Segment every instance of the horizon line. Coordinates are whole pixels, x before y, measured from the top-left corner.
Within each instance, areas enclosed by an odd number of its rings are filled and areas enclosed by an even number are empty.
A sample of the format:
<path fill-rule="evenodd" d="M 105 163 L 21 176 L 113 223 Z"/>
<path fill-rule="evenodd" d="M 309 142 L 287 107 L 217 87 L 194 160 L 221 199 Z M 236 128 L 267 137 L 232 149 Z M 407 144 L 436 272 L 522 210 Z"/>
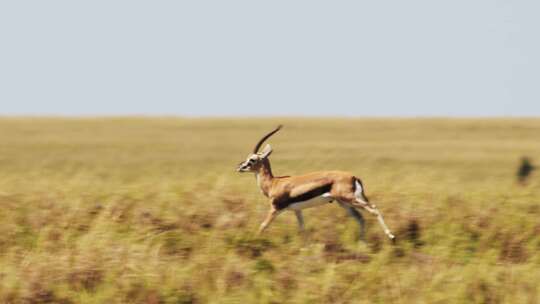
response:
<path fill-rule="evenodd" d="M 88 119 L 111 118 L 129 118 L 150 119 L 154 118 L 181 119 L 274 119 L 278 118 L 289 119 L 380 119 L 540 119 L 540 115 L 532 115 L 528 116 L 524 115 L 282 115 L 196 115 L 174 114 L 21 114 L 8 114 L 0 113 L 0 119 L 21 118 L 65 119 Z"/>

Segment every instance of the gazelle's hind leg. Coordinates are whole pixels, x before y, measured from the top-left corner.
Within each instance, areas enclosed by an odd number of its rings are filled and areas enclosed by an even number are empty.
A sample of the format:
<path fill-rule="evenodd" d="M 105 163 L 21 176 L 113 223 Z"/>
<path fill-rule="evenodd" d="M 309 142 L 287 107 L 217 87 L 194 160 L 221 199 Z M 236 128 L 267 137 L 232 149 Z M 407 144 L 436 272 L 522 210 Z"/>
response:
<path fill-rule="evenodd" d="M 391 240 L 395 240 L 395 236 L 391 232 L 385 223 L 382 215 L 375 205 L 369 203 L 368 199 L 364 194 L 362 185 L 357 181 L 355 181 L 355 188 L 354 199 L 348 200 L 352 205 L 357 208 L 362 208 L 366 210 L 370 213 L 376 216 L 379 222 L 385 233 Z"/>
<path fill-rule="evenodd" d="M 353 207 L 348 204 L 342 203 L 343 202 L 338 202 L 341 207 L 345 209 L 350 216 L 355 220 L 360 227 L 360 239 L 363 240 L 365 239 L 365 221 L 361 213 Z"/>
<path fill-rule="evenodd" d="M 361 199 L 356 199 L 354 203 L 352 203 L 355 207 L 359 207 L 363 208 L 372 214 L 376 216 L 379 222 L 385 233 L 391 240 L 395 240 L 395 237 L 391 232 L 385 223 L 382 215 L 375 205 L 373 205 Z"/>

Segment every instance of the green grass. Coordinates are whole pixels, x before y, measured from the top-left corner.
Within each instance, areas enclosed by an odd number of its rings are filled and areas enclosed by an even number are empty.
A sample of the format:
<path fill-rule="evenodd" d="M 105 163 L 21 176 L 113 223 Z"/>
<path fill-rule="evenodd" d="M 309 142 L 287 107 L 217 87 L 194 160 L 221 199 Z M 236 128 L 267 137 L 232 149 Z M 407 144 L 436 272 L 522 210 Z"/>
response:
<path fill-rule="evenodd" d="M 516 166 L 523 154 L 540 161 L 540 119 L 223 119 L 111 118 L 68 119 L 54 118 L 1 118 L 0 129 L 0 303 L 540 303 L 540 177 L 537 172 L 526 187 L 515 183 Z M 293 213 L 281 214 L 261 238 L 254 235 L 269 206 L 251 174 L 237 174 L 234 167 L 248 155 L 259 137 L 281 122 L 286 127 L 270 140 L 274 150 L 271 159 L 275 175 L 290 175 L 328 169 L 347 170 L 362 178 L 370 199 L 377 205 L 399 240 L 396 246 L 387 241 L 376 220 L 367 214 L 367 243 L 357 241 L 357 226 L 336 204 L 305 210 L 307 233 L 299 236 Z"/>

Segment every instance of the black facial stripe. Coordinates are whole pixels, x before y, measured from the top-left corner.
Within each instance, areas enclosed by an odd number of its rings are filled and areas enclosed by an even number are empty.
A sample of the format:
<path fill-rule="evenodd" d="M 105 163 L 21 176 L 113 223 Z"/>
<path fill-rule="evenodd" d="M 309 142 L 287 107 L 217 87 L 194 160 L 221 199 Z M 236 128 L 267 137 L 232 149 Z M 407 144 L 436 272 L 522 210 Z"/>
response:
<path fill-rule="evenodd" d="M 314 189 L 294 197 L 290 197 L 281 201 L 276 204 L 277 209 L 282 209 L 287 207 L 292 204 L 309 200 L 316 197 L 328 192 L 330 192 L 332 186 L 330 183 Z"/>

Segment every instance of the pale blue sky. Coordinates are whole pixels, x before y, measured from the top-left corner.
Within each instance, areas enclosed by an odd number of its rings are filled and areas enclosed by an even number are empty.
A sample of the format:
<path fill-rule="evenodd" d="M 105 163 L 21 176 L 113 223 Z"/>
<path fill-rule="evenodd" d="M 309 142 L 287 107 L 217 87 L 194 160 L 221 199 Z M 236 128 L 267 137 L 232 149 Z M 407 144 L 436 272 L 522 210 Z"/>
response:
<path fill-rule="evenodd" d="M 289 1 L 0 1 L 0 114 L 63 115 L 236 115 L 460 116 L 540 116 L 540 1 L 486 1 L 466 0 L 438 1 Z"/>

